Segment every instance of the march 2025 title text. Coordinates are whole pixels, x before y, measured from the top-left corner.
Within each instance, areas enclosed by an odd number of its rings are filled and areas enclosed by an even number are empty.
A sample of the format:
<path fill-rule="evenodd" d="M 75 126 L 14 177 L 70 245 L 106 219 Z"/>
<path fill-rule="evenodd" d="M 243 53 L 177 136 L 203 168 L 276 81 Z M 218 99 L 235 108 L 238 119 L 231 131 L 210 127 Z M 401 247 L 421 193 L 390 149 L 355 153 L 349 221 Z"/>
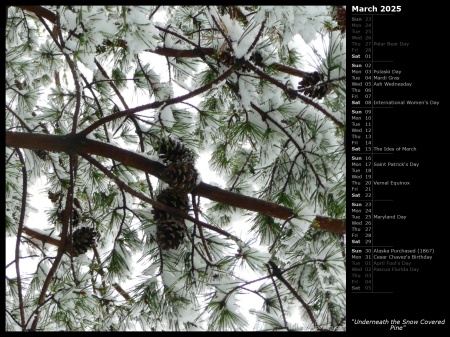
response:
<path fill-rule="evenodd" d="M 394 6 L 388 5 L 390 6 L 386 6 L 380 5 L 382 6 L 352 6 L 352 12 L 357 13 L 367 13 L 367 12 L 371 13 L 375 13 L 379 12 L 383 13 L 390 12 L 400 12 L 401 10 L 401 6 Z"/>

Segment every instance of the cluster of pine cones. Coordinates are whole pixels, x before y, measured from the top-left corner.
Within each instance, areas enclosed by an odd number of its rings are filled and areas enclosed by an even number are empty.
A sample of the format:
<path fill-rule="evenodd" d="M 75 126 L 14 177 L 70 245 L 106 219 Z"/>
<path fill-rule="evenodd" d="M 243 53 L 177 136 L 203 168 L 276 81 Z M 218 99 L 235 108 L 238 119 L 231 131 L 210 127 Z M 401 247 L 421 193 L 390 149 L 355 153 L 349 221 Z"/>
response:
<path fill-rule="evenodd" d="M 309 73 L 303 77 L 302 81 L 299 82 L 297 91 L 303 94 L 312 98 L 316 98 L 320 99 L 326 96 L 330 91 L 331 87 L 331 83 L 318 83 L 324 80 L 324 75 L 319 73 L 316 71 L 312 73 Z"/>
<path fill-rule="evenodd" d="M 189 149 L 184 144 L 169 137 L 169 138 L 161 140 L 155 148 L 161 160 L 167 165 L 162 174 L 163 180 L 170 184 L 168 188 L 162 190 L 156 197 L 157 201 L 184 212 L 189 211 L 189 202 L 188 193 L 197 185 L 198 173 L 195 167 L 195 157 L 193 152 Z M 173 249 L 177 249 L 182 242 L 187 229 L 183 218 L 165 211 L 156 207 L 152 211 L 157 226 L 156 237 L 158 245 L 164 250 Z"/>

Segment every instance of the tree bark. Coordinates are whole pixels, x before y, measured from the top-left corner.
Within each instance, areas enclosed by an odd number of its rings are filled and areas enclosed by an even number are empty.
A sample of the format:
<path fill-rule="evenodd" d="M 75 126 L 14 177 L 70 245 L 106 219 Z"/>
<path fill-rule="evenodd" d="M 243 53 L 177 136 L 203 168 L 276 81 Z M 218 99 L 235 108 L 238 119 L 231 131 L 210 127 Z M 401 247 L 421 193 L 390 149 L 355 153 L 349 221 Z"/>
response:
<path fill-rule="evenodd" d="M 333 232 L 337 234 L 346 234 L 346 220 L 344 219 L 335 219 L 323 216 L 317 215 L 311 226 L 314 228 L 321 229 L 319 230 L 329 231 Z"/>
<path fill-rule="evenodd" d="M 51 237 L 51 236 L 46 235 L 39 232 L 37 232 L 29 228 L 25 227 L 23 228 L 23 232 L 32 238 L 35 239 L 42 241 L 44 244 L 47 243 L 58 247 L 61 246 L 61 240 L 56 239 Z"/>
<path fill-rule="evenodd" d="M 77 152 L 97 155 L 113 159 L 127 166 L 136 168 L 152 175 L 162 180 L 162 173 L 165 168 L 165 165 L 147 158 L 139 154 L 104 143 L 71 135 L 61 136 L 13 132 L 6 131 L 6 146 L 24 148 L 36 150 L 44 150 L 62 152 Z M 202 182 L 193 191 L 196 195 L 200 196 L 235 207 L 242 208 L 283 219 L 287 219 L 294 215 L 292 210 L 286 207 L 251 197 L 227 191 L 211 185 Z"/>
<path fill-rule="evenodd" d="M 22 9 L 33 13 L 37 16 L 43 17 L 44 18 L 53 23 L 57 22 L 56 21 L 56 15 L 51 11 L 42 7 L 43 6 L 15 6 Z"/>
<path fill-rule="evenodd" d="M 54 135 L 26 133 L 6 131 L 6 146 L 23 148 L 35 150 L 43 150 L 69 153 L 74 152 L 98 155 L 116 160 L 127 166 L 136 168 L 152 175 L 162 180 L 162 173 L 165 168 L 163 164 L 149 159 L 139 154 L 108 144 L 77 136 L 69 135 L 60 136 Z M 220 188 L 201 182 L 193 191 L 196 195 L 231 206 L 257 212 L 261 214 L 286 220 L 295 215 L 294 212 L 289 208 L 266 201 L 224 190 Z M 345 220 L 340 220 L 332 219 L 331 221 L 326 217 L 318 216 L 313 224 L 314 228 L 335 232 L 339 234 L 345 233 Z"/>

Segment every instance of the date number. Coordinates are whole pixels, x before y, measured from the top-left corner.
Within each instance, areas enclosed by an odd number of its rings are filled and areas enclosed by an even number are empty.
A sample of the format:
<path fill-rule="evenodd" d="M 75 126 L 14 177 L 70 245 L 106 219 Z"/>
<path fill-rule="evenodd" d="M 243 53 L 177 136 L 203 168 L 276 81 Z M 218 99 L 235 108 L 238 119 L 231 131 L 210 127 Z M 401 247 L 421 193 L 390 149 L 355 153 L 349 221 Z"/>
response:
<path fill-rule="evenodd" d="M 401 6 L 380 6 L 381 8 L 381 12 L 400 12 L 401 10 Z"/>

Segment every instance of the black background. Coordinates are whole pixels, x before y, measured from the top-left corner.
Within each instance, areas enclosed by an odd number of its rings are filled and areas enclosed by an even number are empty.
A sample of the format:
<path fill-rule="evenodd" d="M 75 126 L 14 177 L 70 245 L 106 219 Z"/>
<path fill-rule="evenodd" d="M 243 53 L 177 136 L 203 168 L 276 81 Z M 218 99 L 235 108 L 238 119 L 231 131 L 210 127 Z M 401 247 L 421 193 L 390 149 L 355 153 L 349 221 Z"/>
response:
<path fill-rule="evenodd" d="M 419 168 L 402 169 L 396 168 L 374 168 L 374 180 L 392 179 L 411 181 L 411 187 L 374 187 L 374 196 L 395 200 L 395 207 L 379 203 L 374 204 L 373 214 L 405 214 L 409 219 L 403 223 L 383 222 L 385 226 L 381 228 L 374 222 L 373 229 L 374 237 L 384 244 L 406 249 L 434 248 L 433 259 L 414 263 L 421 270 L 417 273 L 409 272 L 383 273 L 374 277 L 374 288 L 387 290 L 393 293 L 352 293 L 349 286 L 351 273 L 348 272 L 347 333 L 354 335 L 378 333 L 383 334 L 410 334 L 423 332 L 438 336 L 448 333 L 448 278 L 446 274 L 448 258 L 448 200 L 448 168 L 446 162 L 448 147 L 447 137 L 450 133 L 447 123 L 448 106 L 444 92 L 447 87 L 448 68 L 446 51 L 448 28 L 446 24 L 448 18 L 443 7 L 432 3 L 409 4 L 373 2 L 369 4 L 365 2 L 364 6 L 375 5 L 379 11 L 373 15 L 380 15 L 381 5 L 401 6 L 401 12 L 390 16 L 374 17 L 373 41 L 409 42 L 410 46 L 406 48 L 392 48 L 374 47 L 373 58 L 394 60 L 395 66 L 374 64 L 374 69 L 402 69 L 401 81 L 412 82 L 412 88 L 394 88 L 378 87 L 374 89 L 374 101 L 379 95 L 386 99 L 432 100 L 439 101 L 439 106 L 406 106 L 374 111 L 373 146 L 415 146 L 418 150 L 413 154 L 395 154 L 395 161 L 410 160 L 420 163 Z M 356 320 L 386 320 L 446 320 L 446 325 L 409 324 L 400 331 L 390 330 L 390 325 L 355 324 Z M 352 68 L 350 56 L 352 4 L 347 4 L 347 71 Z M 347 175 L 350 179 L 350 160 L 351 152 L 347 152 Z M 375 155 L 374 161 L 388 161 L 387 155 Z M 351 266 L 351 254 L 347 250 L 347 268 Z M 351 105 L 351 100 L 347 94 L 347 110 Z M 351 135 L 347 133 L 347 142 Z M 350 206 L 346 214 L 350 214 Z"/>

